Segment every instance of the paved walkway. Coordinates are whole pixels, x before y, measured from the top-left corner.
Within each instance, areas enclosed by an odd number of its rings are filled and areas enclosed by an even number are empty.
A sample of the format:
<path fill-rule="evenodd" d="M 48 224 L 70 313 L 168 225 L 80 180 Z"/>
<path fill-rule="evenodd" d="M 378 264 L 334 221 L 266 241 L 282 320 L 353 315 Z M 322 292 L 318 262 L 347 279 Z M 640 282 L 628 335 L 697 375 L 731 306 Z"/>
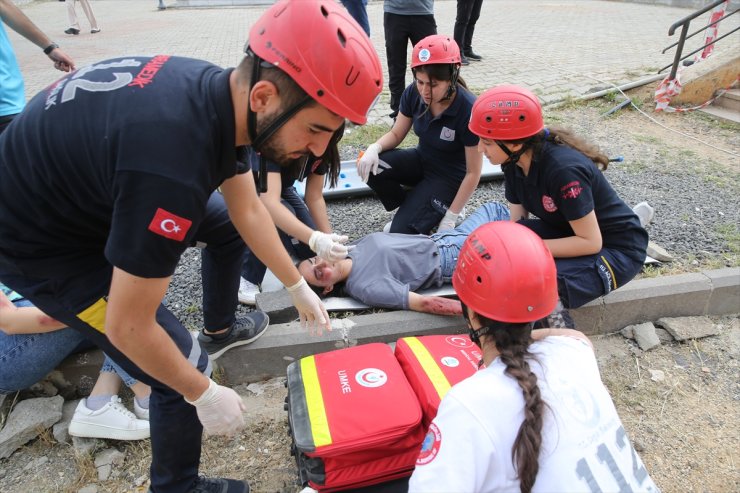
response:
<path fill-rule="evenodd" d="M 474 39 L 474 49 L 484 57 L 484 61 L 471 63 L 460 72 L 475 93 L 500 83 L 515 83 L 527 86 L 538 94 L 546 103 L 583 95 L 592 90 L 607 88 L 609 82 L 618 84 L 640 80 L 672 62 L 673 53 L 660 54 L 663 49 L 678 39 L 667 35 L 670 25 L 691 13 L 692 9 L 609 1 L 563 0 L 554 1 L 518 0 L 485 1 Z M 67 26 L 66 4 L 55 1 L 36 1 L 20 5 L 26 14 L 69 53 L 80 66 L 110 57 L 137 54 L 172 54 L 205 59 L 223 66 L 235 66 L 240 59 L 249 27 L 266 7 L 219 7 L 203 9 L 169 8 L 163 11 L 157 11 L 157 0 L 97 0 L 92 4 L 102 32 L 91 36 L 83 14 L 80 10 L 83 32 L 78 36 L 63 34 Z M 32 95 L 60 76 L 39 49 L 8 30 L 26 79 L 28 96 Z M 371 2 L 368 8 L 373 41 L 385 67 L 382 2 Z M 440 33 L 452 33 L 456 9 L 456 0 L 436 0 L 435 15 Z M 381 120 L 389 112 L 387 89 L 371 115 L 373 121 Z M 740 34 L 719 42 L 716 50 L 740 52 Z M 720 35 L 740 23 L 740 15 L 729 18 L 720 28 Z M 693 50 L 703 44 L 703 36 L 698 35 L 687 42 L 686 49 Z M 707 13 L 695 21 L 697 26 L 705 25 L 708 18 Z M 174 5 L 174 0 L 164 0 L 167 5 Z"/>

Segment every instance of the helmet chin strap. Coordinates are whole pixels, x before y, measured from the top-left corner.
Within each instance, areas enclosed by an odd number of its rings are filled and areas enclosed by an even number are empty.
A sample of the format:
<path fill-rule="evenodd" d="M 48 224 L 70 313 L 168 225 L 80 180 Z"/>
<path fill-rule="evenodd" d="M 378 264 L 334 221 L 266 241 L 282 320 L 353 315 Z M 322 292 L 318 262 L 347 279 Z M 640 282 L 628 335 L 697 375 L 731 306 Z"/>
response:
<path fill-rule="evenodd" d="M 495 140 L 495 142 L 500 148 L 508 157 L 506 161 L 501 164 L 516 164 L 519 160 L 522 155 L 527 151 L 529 147 L 529 143 L 524 143 L 519 151 L 514 152 L 509 149 L 502 141 Z"/>
<path fill-rule="evenodd" d="M 251 142 L 251 146 L 256 149 L 260 157 L 260 168 L 258 176 L 258 193 L 265 193 L 267 190 L 267 182 L 266 159 L 262 154 L 261 150 L 265 143 L 291 118 L 299 111 L 309 103 L 312 99 L 309 95 L 305 95 L 305 97 L 289 108 L 262 131 L 258 135 L 257 128 L 256 113 L 252 110 L 249 95 L 247 101 L 247 130 Z M 266 62 L 248 48 L 246 49 L 254 58 L 250 83 L 250 90 L 260 80 L 261 74 L 261 64 Z"/>

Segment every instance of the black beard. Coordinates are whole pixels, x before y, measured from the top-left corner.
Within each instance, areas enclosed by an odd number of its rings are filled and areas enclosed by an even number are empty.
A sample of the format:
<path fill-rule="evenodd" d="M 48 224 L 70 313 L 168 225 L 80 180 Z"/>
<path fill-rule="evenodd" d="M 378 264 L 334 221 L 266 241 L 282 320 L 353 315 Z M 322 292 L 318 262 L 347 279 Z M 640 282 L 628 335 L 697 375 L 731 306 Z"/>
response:
<path fill-rule="evenodd" d="M 295 160 L 288 157 L 284 148 L 279 147 L 276 137 L 279 130 L 278 128 L 264 143 L 260 149 L 255 149 L 266 159 L 278 164 L 282 167 L 286 167 L 292 164 Z M 276 115 L 266 115 L 263 119 L 257 118 L 256 132 L 258 136 L 273 123 L 278 117 L 277 113 Z"/>

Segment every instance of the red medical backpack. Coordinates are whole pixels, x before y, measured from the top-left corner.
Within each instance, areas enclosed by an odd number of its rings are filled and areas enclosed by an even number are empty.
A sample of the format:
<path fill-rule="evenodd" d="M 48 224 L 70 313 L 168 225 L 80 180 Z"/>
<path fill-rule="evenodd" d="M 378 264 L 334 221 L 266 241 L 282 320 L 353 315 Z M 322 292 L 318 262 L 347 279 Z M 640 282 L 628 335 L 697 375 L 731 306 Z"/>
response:
<path fill-rule="evenodd" d="M 302 482 L 320 491 L 336 491 L 376 484 L 408 476 L 412 473 L 425 434 L 421 423 L 422 413 L 417 398 L 390 347 L 381 343 L 373 343 L 309 356 L 290 364 L 287 371 L 289 425 L 294 444 L 293 448 Z"/>
<path fill-rule="evenodd" d="M 406 337 L 398 340 L 395 347 L 395 354 L 408 380 L 417 396 L 423 412 L 423 423 L 425 431 L 436 415 L 441 400 L 452 386 L 472 375 L 478 370 L 482 355 L 478 346 L 473 343 L 468 336 L 461 335 L 434 335 L 414 337 Z"/>

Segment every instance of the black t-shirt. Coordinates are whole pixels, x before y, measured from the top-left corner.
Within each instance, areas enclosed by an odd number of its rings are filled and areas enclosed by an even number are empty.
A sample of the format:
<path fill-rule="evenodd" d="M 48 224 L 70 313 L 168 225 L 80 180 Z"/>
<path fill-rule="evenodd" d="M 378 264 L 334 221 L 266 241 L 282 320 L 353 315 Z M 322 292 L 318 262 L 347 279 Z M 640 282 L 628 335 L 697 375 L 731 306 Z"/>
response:
<path fill-rule="evenodd" d="M 626 254 L 635 253 L 634 258 L 640 261 L 644 260 L 644 246 L 647 242 L 647 233 L 640 225 L 638 217 L 618 196 L 603 174 L 589 158 L 569 146 L 546 142 L 539 156 L 534 159 L 526 176 L 518 165 L 504 166 L 505 190 L 506 199 L 513 204 L 520 204 L 528 211 L 549 225 L 561 231 L 563 237 L 574 235 L 569 221 L 579 220 L 594 210 L 601 231 L 603 246 L 623 250 Z"/>
<path fill-rule="evenodd" d="M 140 277 L 165 277 L 172 274 L 182 252 L 190 243 L 203 217 L 208 197 L 224 180 L 236 174 L 235 120 L 229 85 L 230 70 L 225 70 L 207 62 L 168 56 L 141 57 L 135 56 L 106 60 L 77 70 L 37 94 L 0 139 L 0 257 L 5 257 L 25 275 L 54 279 L 111 264 Z"/>

